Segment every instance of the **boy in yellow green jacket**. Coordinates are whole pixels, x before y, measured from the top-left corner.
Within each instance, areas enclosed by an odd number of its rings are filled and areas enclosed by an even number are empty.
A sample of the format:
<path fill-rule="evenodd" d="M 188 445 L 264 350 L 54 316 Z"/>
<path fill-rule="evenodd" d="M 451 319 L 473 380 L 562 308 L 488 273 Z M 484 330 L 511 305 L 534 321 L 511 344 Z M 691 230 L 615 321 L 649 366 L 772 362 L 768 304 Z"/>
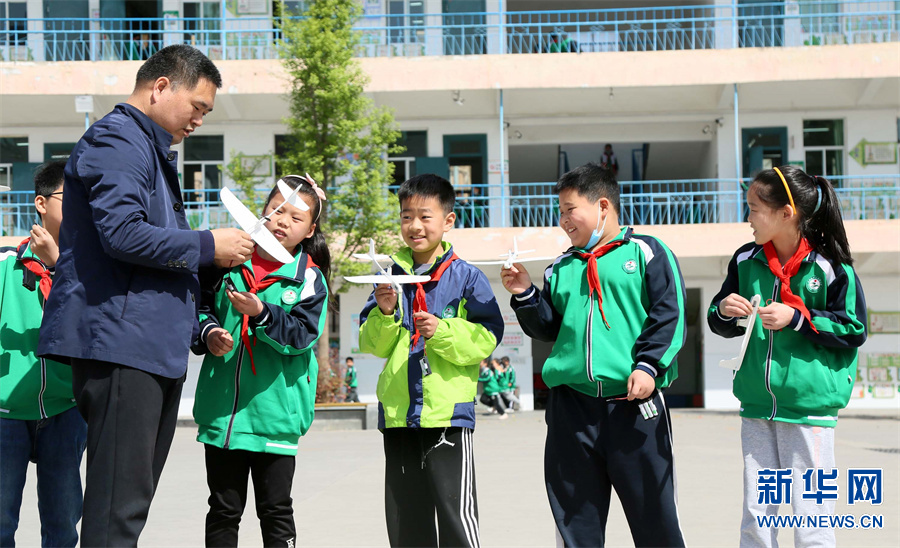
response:
<path fill-rule="evenodd" d="M 383 431 L 386 462 L 386 518 L 391 546 L 480 546 L 471 436 L 475 425 L 475 398 L 480 361 L 490 355 L 502 338 L 503 322 L 495 296 L 484 274 L 458 257 L 443 237 L 453 226 L 455 193 L 449 181 L 428 173 L 405 181 L 398 192 L 401 210 L 401 234 L 407 246 L 393 257 L 392 273 L 426 275 L 432 279 L 425 283 L 403 285 L 399 296 L 390 285 L 380 285 L 373 292 L 361 313 L 360 350 L 388 359 L 378 379 L 379 427 Z"/>

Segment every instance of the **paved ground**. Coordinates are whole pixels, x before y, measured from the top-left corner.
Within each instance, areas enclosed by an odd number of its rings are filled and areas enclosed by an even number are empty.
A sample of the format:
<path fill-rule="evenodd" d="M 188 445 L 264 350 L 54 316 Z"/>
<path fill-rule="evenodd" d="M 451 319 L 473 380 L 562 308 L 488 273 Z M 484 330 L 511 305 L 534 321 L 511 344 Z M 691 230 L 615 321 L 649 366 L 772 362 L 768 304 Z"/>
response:
<path fill-rule="evenodd" d="M 299 546 L 387 546 L 383 516 L 383 458 L 380 434 L 376 431 L 313 432 L 302 441 L 293 491 Z M 499 422 L 495 416 L 480 416 L 475 438 L 476 469 L 483 545 L 490 546 L 553 546 L 556 540 L 542 479 L 542 459 L 545 430 L 542 412 L 526 412 Z M 692 546 L 737 546 L 741 508 L 741 463 L 738 418 L 736 414 L 683 410 L 673 412 L 680 513 L 687 541 Z M 839 546 L 900 546 L 900 412 L 844 413 L 837 431 L 836 453 L 841 478 L 849 467 L 868 467 L 884 469 L 884 503 L 878 507 L 867 504 L 846 505 L 846 486 L 840 486 L 837 514 L 883 514 L 883 530 L 839 530 L 837 536 Z M 202 546 L 207 494 L 202 448 L 194 439 L 194 429 L 180 426 L 141 541 L 142 546 Z M 19 547 L 40 545 L 33 468 L 26 489 L 18 540 Z M 618 505 L 612 510 L 608 526 L 608 546 L 632 546 L 629 529 Z M 251 499 L 241 534 L 241 545 L 259 546 L 261 539 Z M 792 531 L 784 530 L 779 537 L 784 547 L 792 545 Z"/>

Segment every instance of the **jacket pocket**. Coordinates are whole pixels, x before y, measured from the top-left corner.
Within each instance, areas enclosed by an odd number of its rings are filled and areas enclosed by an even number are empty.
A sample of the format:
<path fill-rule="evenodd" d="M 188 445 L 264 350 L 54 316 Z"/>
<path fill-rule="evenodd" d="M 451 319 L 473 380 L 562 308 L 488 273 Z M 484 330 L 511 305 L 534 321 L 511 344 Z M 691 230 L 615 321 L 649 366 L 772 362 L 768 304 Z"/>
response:
<path fill-rule="evenodd" d="M 777 373 L 773 370 L 772 378 L 772 387 L 778 401 L 778 405 L 811 415 L 820 415 L 822 410 L 841 406 L 841 392 L 838 388 L 836 371 L 832 367 L 830 352 L 826 349 L 807 344 L 792 345 L 779 352 L 777 365 L 779 369 Z"/>

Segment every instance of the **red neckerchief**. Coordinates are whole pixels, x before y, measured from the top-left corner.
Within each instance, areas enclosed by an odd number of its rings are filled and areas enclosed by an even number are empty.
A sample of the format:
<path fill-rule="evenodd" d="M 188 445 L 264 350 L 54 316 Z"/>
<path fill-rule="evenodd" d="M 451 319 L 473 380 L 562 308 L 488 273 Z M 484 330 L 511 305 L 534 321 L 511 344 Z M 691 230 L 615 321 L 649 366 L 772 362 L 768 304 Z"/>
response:
<path fill-rule="evenodd" d="M 416 287 L 416 292 L 413 304 L 413 313 L 423 311 L 427 312 L 426 297 L 424 289 L 424 283 L 438 282 L 442 275 L 454 260 L 459 259 L 455 252 L 440 265 L 431 275 L 429 282 L 418 283 L 414 284 Z M 412 347 L 415 347 L 421 335 L 413 317 L 414 334 L 412 338 Z"/>
<path fill-rule="evenodd" d="M 771 241 L 765 243 L 763 247 L 770 271 L 781 281 L 781 297 L 782 303 L 794 309 L 798 310 L 817 334 L 819 332 L 812 323 L 810 313 L 801 298 L 793 293 L 790 286 L 790 280 L 799 270 L 801 264 L 813 249 L 805 238 L 801 238 L 798 249 L 782 268 L 781 264 L 774 246 Z"/>
<path fill-rule="evenodd" d="M 257 281 L 253 272 L 248 268 L 242 265 L 241 270 L 242 276 L 248 288 L 248 292 L 252 294 L 256 294 L 260 291 L 272 285 L 277 282 L 279 278 L 275 277 L 265 278 L 261 280 Z M 253 357 L 252 348 L 256 342 L 256 337 L 255 335 L 252 345 L 249 339 L 249 315 L 242 315 L 241 338 L 250 358 L 252 374 L 256 375 L 255 365 Z M 256 252 L 251 258 L 251 264 L 255 267 L 254 261 L 258 258 L 264 261 Z M 311 261 L 306 261 L 309 266 Z"/>
<path fill-rule="evenodd" d="M 42 262 L 34 258 L 26 258 L 22 257 L 22 263 L 24 267 L 36 275 L 40 277 L 39 288 L 43 296 L 45 303 L 49 295 L 52 285 L 52 278 L 49 271 Z M 27 238 L 17 246 L 30 245 L 30 238 Z"/>
<path fill-rule="evenodd" d="M 626 242 L 623 238 L 606 244 L 591 253 L 579 252 L 577 254 L 587 261 L 587 276 L 589 288 L 589 299 L 596 290 L 598 298 L 598 307 L 605 325 L 609 329 L 610 327 L 605 317 L 602 306 L 602 298 L 601 289 L 597 267 L 597 260 L 604 255 Z"/>

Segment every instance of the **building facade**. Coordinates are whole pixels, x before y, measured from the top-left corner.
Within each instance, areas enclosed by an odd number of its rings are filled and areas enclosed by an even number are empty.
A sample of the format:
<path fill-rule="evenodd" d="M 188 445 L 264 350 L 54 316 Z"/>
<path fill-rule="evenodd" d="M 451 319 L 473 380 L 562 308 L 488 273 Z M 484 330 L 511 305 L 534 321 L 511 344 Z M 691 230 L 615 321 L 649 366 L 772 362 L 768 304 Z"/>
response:
<path fill-rule="evenodd" d="M 371 81 L 366 90 L 377 104 L 392 107 L 408 150 L 394 159 L 397 183 L 416 173 L 437 172 L 447 176 L 457 187 L 459 227 L 448 235 L 464 259 L 491 259 L 508 247 L 513 236 L 542 255 L 562 252 L 567 241 L 558 228 L 552 185 L 561 173 L 589 161 L 599 161 L 608 143 L 615 154 L 623 189 L 623 220 L 669 243 L 681 262 L 688 291 L 688 342 L 679 359 L 681 375 L 668 394 L 675 404 L 735 409 L 729 373 L 716 364 L 736 353 L 736 343 L 715 337 L 705 325 L 705 308 L 720 286 L 731 252 L 751 238 L 745 219 L 742 182 L 764 168 L 791 163 L 835 182 L 872 314 L 870 339 L 861 351 L 860 376 L 852 406 L 898 407 L 900 362 L 900 163 L 900 1 L 702 1 L 360 0 L 364 15 L 356 26 L 362 37 L 356 53 Z M 276 54 L 277 17 L 302 14 L 304 2 L 140 0 L 1 0 L 0 44 L 0 184 L 13 188 L 0 199 L 0 226 L 6 236 L 23 236 L 34 217 L 30 207 L 31 169 L 47 159 L 65 157 L 86 127 L 129 95 L 139 63 L 165 44 L 189 42 L 217 61 L 225 83 L 202 129 L 180 146 L 180 171 L 194 227 L 218 226 L 229 221 L 217 204 L 217 189 L 229 185 L 222 168 L 236 152 L 258 157 L 267 186 L 274 183 L 287 115 L 285 75 Z M 530 386 L 550 348 L 525 337 L 517 326 L 497 271 L 487 270 L 507 319 L 507 333 L 497 355 L 510 355 L 518 369 L 526 408 L 542 395 Z M 367 292 L 352 288 L 341 296 L 338 355 L 357 358 L 360 398 L 372 400 L 381 361 L 356 351 L 355 325 Z M 93 112 L 77 112 L 77 96 L 91 96 Z"/>

